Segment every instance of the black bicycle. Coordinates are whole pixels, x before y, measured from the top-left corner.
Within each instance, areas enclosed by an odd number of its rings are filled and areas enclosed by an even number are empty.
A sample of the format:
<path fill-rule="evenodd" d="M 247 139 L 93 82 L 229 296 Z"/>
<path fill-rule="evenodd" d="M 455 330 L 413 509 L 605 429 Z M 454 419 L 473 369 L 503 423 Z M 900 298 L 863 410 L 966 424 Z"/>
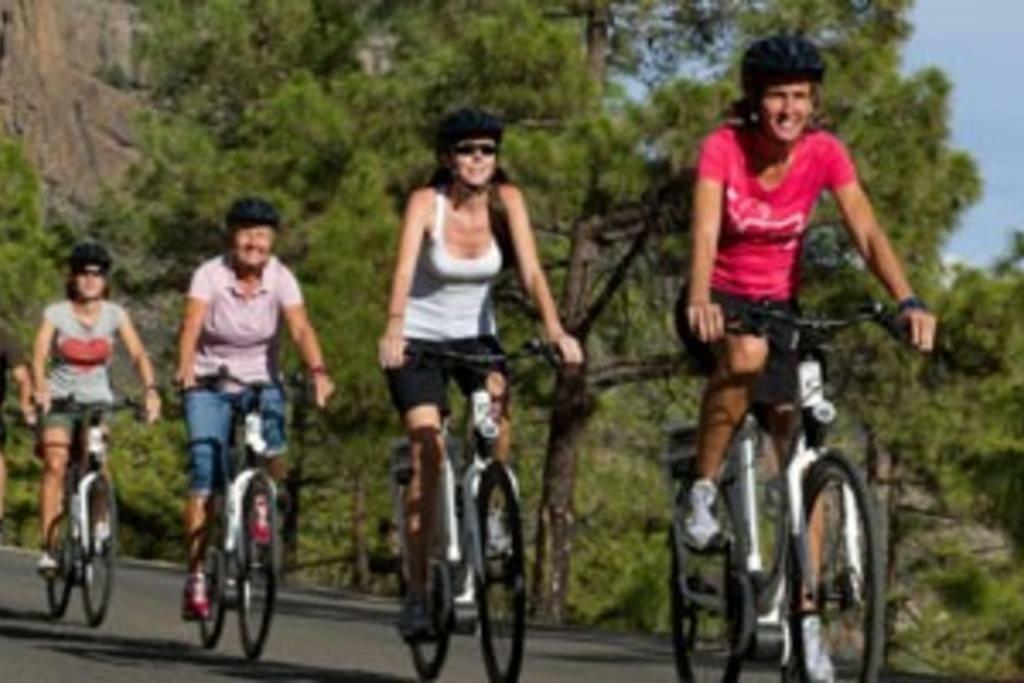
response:
<path fill-rule="evenodd" d="M 884 569 L 874 501 L 859 467 L 843 453 L 826 446 L 827 429 L 837 416 L 834 404 L 826 397 L 824 378 L 828 342 L 836 333 L 862 322 L 875 322 L 894 335 L 903 336 L 894 315 L 875 303 L 861 313 L 846 319 L 803 318 L 769 309 L 754 309 L 738 320 L 745 332 L 762 333 L 769 322 L 792 326 L 798 334 L 800 423 L 784 468 L 765 455 L 765 434 L 754 415 L 748 415 L 734 436 L 718 479 L 721 504 L 717 513 L 724 533 L 709 547 L 697 551 L 687 543 L 684 530 L 691 484 L 696 478 L 695 427 L 670 428 L 665 466 L 674 506 L 670 536 L 672 636 L 677 674 L 682 681 L 712 680 L 700 674 L 697 659 L 725 668 L 724 681 L 738 681 L 744 661 L 771 662 L 781 666 L 782 681 L 807 681 L 800 614 L 809 599 L 822 622 L 822 638 L 832 654 L 838 678 L 876 682 L 883 658 Z"/>
<path fill-rule="evenodd" d="M 519 680 L 524 649 L 526 609 L 525 561 L 517 479 L 509 467 L 492 456 L 500 430 L 488 391 L 481 389 L 469 396 L 469 441 L 465 459 L 448 436 L 448 420 L 442 425 L 446 451 L 439 483 L 439 525 L 428 566 L 428 595 L 435 631 L 430 637 L 408 641 L 417 673 L 422 680 L 437 679 L 446 659 L 451 633 L 473 634 L 477 625 L 473 610 L 479 621 L 480 643 L 489 682 L 510 683 Z M 526 357 L 541 356 L 556 361 L 552 347 L 533 340 L 510 354 L 466 354 L 424 346 L 412 348 L 407 355 L 431 357 L 449 367 L 466 368 L 484 374 L 496 367 Z M 413 476 L 408 443 L 404 438 L 393 445 L 391 459 L 391 486 L 400 541 L 400 586 L 403 597 L 408 580 L 408 559 L 405 544 L 405 491 Z"/>
<path fill-rule="evenodd" d="M 86 620 L 89 626 L 97 628 L 105 619 L 113 593 L 117 552 L 117 506 L 114 484 L 105 465 L 108 458 L 107 440 L 104 425 L 105 417 L 117 411 L 132 410 L 142 420 L 140 404 L 132 400 L 124 399 L 110 403 L 80 403 L 72 399 L 54 401 L 52 409 L 73 417 L 73 427 L 64 483 L 64 491 L 61 514 L 57 519 L 50 550 L 57 562 L 56 569 L 45 574 L 47 603 L 50 617 L 58 620 L 65 615 L 73 586 L 81 586 Z"/>

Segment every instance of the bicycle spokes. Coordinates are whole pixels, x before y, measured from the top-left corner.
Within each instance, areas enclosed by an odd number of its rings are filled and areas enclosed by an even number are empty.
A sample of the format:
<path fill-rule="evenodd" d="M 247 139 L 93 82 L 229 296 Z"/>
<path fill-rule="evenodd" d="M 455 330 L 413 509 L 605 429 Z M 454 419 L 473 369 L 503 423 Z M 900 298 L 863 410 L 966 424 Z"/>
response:
<path fill-rule="evenodd" d="M 869 498 L 863 484 L 854 474 L 851 466 L 831 457 L 815 470 L 809 483 L 808 514 L 810 576 L 807 584 L 822 620 L 822 636 L 838 669 L 855 675 L 857 671 L 872 671 L 881 655 L 882 584 L 880 550 L 875 537 Z"/>

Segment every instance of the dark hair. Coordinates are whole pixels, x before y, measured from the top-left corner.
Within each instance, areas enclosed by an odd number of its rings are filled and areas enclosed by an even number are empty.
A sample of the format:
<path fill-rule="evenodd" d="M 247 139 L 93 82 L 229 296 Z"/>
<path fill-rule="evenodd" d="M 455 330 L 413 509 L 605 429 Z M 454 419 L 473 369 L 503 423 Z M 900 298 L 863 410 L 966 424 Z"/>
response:
<path fill-rule="evenodd" d="M 268 226 L 277 230 L 280 224 L 280 216 L 276 208 L 270 202 L 259 197 L 249 196 L 236 199 L 225 214 L 225 223 L 230 232 L 238 228 L 250 226 Z"/>
<path fill-rule="evenodd" d="M 516 253 L 509 225 L 508 210 L 498 190 L 501 185 L 509 185 L 513 184 L 506 172 L 499 165 L 496 169 L 487 189 L 488 197 L 488 217 L 491 230 L 502 256 L 502 269 L 517 268 Z M 429 180 L 429 186 L 438 189 L 448 187 L 457 187 L 454 174 L 451 169 L 441 166 L 436 169 Z"/>

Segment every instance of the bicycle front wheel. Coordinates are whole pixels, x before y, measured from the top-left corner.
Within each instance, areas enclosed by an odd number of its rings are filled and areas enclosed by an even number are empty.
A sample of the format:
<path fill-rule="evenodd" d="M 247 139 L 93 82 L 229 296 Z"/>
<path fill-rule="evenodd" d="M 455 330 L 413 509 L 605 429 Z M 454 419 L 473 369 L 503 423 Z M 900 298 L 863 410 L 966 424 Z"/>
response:
<path fill-rule="evenodd" d="M 202 646 L 207 649 L 212 649 L 216 647 L 223 631 L 226 612 L 226 588 L 228 580 L 228 570 L 224 551 L 219 545 L 220 540 L 218 535 L 211 534 L 204 561 L 203 569 L 210 608 L 209 619 L 199 619 L 199 630 Z"/>
<path fill-rule="evenodd" d="M 88 527 L 89 545 L 84 551 L 82 592 L 84 612 L 89 626 L 96 627 L 102 623 L 107 613 L 113 591 L 117 550 L 117 508 L 112 482 L 102 473 L 90 484 L 87 503 L 89 520 Z"/>
<path fill-rule="evenodd" d="M 823 642 L 830 651 L 839 680 L 877 681 L 883 655 L 884 577 L 882 555 L 873 500 L 859 470 L 846 456 L 831 450 L 813 465 L 805 481 L 805 507 L 808 524 L 810 576 L 803 582 L 804 590 L 810 589 L 817 610 L 821 617 Z M 794 624 L 797 664 L 801 671 L 804 664 L 799 622 Z"/>
<path fill-rule="evenodd" d="M 57 526 L 53 543 L 50 551 L 56 559 L 58 565 L 55 571 L 46 577 L 46 590 L 49 615 L 50 619 L 60 619 L 65 615 L 70 599 L 71 591 L 75 581 L 75 564 L 76 544 L 71 531 L 71 513 L 69 507 L 69 501 L 65 499 L 63 511 L 60 518 L 55 522 Z"/>
<path fill-rule="evenodd" d="M 429 603 L 434 622 L 434 632 L 431 637 L 414 639 L 408 642 L 419 681 L 433 681 L 437 679 L 444 665 L 448 653 L 450 638 L 454 626 L 453 595 L 451 571 L 447 563 L 442 560 L 431 560 L 429 572 Z"/>
<path fill-rule="evenodd" d="M 519 680 L 524 646 L 526 601 L 522 529 L 518 501 L 511 477 L 502 463 L 493 462 L 483 471 L 477 496 L 479 535 L 481 545 L 482 573 L 476 577 L 476 596 L 480 621 L 480 634 L 484 663 L 491 683 L 506 683 Z"/>
<path fill-rule="evenodd" d="M 276 511 L 270 483 L 264 474 L 253 477 L 243 497 L 243 522 L 238 583 L 238 602 L 239 624 L 243 649 L 248 659 L 257 659 L 263 651 L 272 621 L 276 597 L 278 576 L 277 545 L 279 541 L 276 522 Z"/>

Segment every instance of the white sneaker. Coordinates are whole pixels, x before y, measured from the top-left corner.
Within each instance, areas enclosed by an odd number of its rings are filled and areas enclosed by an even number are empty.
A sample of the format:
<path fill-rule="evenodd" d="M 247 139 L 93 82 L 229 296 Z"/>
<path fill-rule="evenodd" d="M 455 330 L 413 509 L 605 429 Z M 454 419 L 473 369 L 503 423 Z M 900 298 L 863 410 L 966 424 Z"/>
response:
<path fill-rule="evenodd" d="M 110 526 L 108 521 L 103 520 L 96 522 L 93 532 L 93 546 L 95 555 L 102 554 L 105 546 L 110 537 Z"/>
<path fill-rule="evenodd" d="M 59 565 L 56 559 L 47 551 L 43 551 L 37 563 L 37 571 L 43 575 L 50 575 L 56 573 Z"/>
<path fill-rule="evenodd" d="M 833 683 L 835 679 L 834 667 L 826 644 L 822 635 L 822 623 L 819 615 L 806 615 L 801 620 L 801 624 L 804 658 L 804 666 L 808 679 L 812 683 Z"/>
<path fill-rule="evenodd" d="M 689 493 L 689 502 L 690 512 L 687 518 L 685 529 L 688 542 L 698 549 L 706 547 L 711 540 L 720 533 L 720 527 L 714 513 L 714 505 L 717 494 L 717 489 L 713 481 L 709 479 L 699 479 L 693 483 Z"/>
<path fill-rule="evenodd" d="M 500 557 L 505 555 L 510 551 L 512 543 L 512 539 L 505 525 L 505 521 L 499 511 L 491 511 L 488 516 L 487 523 L 487 555 L 490 557 Z"/>

